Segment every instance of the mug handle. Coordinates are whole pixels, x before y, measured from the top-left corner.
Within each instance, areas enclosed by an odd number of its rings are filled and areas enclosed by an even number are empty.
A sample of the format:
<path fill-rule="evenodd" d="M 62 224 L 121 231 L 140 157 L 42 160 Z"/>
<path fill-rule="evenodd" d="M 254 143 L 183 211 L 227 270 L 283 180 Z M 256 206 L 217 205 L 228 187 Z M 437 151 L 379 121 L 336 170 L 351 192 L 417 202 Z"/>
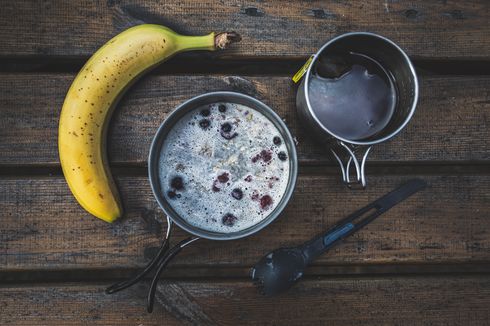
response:
<path fill-rule="evenodd" d="M 342 175 L 343 182 L 350 188 L 356 185 L 361 185 L 363 189 L 366 187 L 365 167 L 368 155 L 371 149 L 371 146 L 368 146 L 362 156 L 362 159 L 360 163 L 356 156 L 356 152 L 359 147 L 355 147 L 351 148 L 351 146 L 341 141 L 338 141 L 338 148 L 343 149 L 348 153 L 348 159 L 346 164 L 333 148 L 330 149 L 340 166 Z M 353 165 L 355 169 L 355 180 L 351 180 L 351 166 Z"/>

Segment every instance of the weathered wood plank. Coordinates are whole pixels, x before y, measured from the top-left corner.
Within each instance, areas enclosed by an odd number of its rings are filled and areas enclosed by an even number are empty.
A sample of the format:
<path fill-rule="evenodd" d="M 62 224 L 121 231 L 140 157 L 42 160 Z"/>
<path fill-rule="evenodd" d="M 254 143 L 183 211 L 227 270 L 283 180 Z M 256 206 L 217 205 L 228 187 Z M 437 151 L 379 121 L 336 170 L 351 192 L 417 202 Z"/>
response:
<path fill-rule="evenodd" d="M 224 281 L 200 282 L 165 282 L 158 287 L 156 308 L 153 314 L 145 314 L 145 304 L 146 286 L 141 284 L 115 295 L 107 295 L 102 292 L 106 284 L 63 284 L 16 287 L 3 287 L 0 293 L 1 323 L 5 325 L 78 325 L 82 324 L 99 325 L 304 325 L 447 325 L 461 325 L 468 326 L 487 325 L 490 318 L 490 281 L 489 277 L 432 277 L 336 279 L 303 280 L 287 293 L 277 298 L 267 298 L 259 295 L 251 283 L 243 281 L 228 282 Z"/>
<path fill-rule="evenodd" d="M 166 2 L 134 0 L 126 1 L 98 1 L 90 2 L 68 1 L 24 1 L 4 2 L 0 16 L 0 37 L 2 41 L 0 56 L 88 56 L 111 37 L 129 26 L 143 22 L 164 24 L 182 33 L 199 34 L 226 29 L 234 29 L 243 35 L 243 42 L 222 56 L 261 56 L 265 57 L 306 56 L 314 52 L 327 40 L 341 33 L 352 31 L 370 31 L 382 34 L 399 43 L 412 56 L 429 58 L 488 59 L 490 51 L 489 24 L 490 12 L 487 0 L 458 1 L 375 1 L 297 1 L 286 4 L 280 1 L 262 1 L 243 3 L 228 0 L 219 2 L 208 0 L 196 2 L 191 0 Z"/>
<path fill-rule="evenodd" d="M 161 224 L 162 214 L 154 199 L 146 177 L 117 177 L 127 214 L 125 218 L 113 224 L 107 224 L 89 215 L 75 201 L 62 177 L 39 177 L 34 179 L 22 178 L 0 178 L 0 213 L 2 224 L 0 231 L 0 271 L 7 272 L 18 270 L 102 269 L 136 268 L 142 266 L 157 246 L 165 228 Z M 490 257 L 490 176 L 422 176 L 430 183 L 431 187 L 397 206 L 359 233 L 351 237 L 343 244 L 320 258 L 317 263 L 324 266 L 343 265 L 390 264 L 395 262 L 409 264 L 467 263 L 472 262 L 489 263 Z M 186 266 L 221 267 L 251 266 L 262 255 L 278 247 L 301 243 L 336 223 L 341 218 L 394 188 L 409 176 L 371 176 L 368 190 L 353 192 L 340 184 L 337 176 L 300 176 L 292 202 L 279 219 L 258 234 L 244 239 L 228 242 L 202 240 L 184 251 L 172 265 L 181 268 Z M 183 231 L 175 230 L 175 242 L 186 236 Z"/>
<path fill-rule="evenodd" d="M 112 162 L 146 165 L 150 142 L 159 125 L 173 108 L 185 100 L 202 93 L 219 90 L 233 90 L 250 94 L 261 99 L 277 111 L 286 121 L 292 132 L 299 140 L 298 150 L 300 160 L 304 163 L 334 163 L 325 148 L 315 143 L 304 131 L 297 120 L 295 105 L 296 88 L 288 77 L 156 76 L 149 76 L 136 85 L 123 100 L 114 115 L 108 143 Z M 392 141 L 375 147 L 370 156 L 371 161 L 387 162 L 406 161 L 479 161 L 490 160 L 490 152 L 485 140 L 490 139 L 490 77 L 457 77 L 421 77 L 421 97 L 417 111 L 408 127 Z M 2 74 L 0 80 L 0 113 L 0 163 L 8 165 L 58 163 L 57 140 L 57 128 L 59 113 L 67 90 L 74 75 L 26 74 Z"/>

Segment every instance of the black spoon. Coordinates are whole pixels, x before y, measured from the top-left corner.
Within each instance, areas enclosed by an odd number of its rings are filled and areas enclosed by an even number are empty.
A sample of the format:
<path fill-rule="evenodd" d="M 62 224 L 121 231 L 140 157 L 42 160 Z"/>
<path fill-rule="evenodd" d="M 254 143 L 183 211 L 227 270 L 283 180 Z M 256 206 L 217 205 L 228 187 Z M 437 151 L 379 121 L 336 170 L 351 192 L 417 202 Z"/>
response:
<path fill-rule="evenodd" d="M 319 256 L 332 247 L 341 240 L 356 232 L 371 222 L 380 215 L 418 191 L 424 189 L 427 185 L 423 180 L 415 179 L 410 181 L 393 191 L 346 217 L 324 234 L 317 237 L 309 241 L 298 247 L 276 249 L 265 256 L 251 269 L 251 276 L 254 282 L 262 293 L 269 296 L 275 295 L 288 289 L 300 278 L 301 278 L 306 267 Z"/>

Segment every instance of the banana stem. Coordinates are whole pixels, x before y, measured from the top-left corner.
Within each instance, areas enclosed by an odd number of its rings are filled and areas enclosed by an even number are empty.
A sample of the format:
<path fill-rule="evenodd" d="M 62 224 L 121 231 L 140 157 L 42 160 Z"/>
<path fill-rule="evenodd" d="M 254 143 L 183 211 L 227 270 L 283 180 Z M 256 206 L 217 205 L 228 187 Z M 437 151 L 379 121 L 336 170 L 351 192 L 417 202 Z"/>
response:
<path fill-rule="evenodd" d="M 214 50 L 214 33 L 211 33 L 207 35 L 194 36 L 180 35 L 178 37 L 178 42 L 176 43 L 178 47 L 178 51 L 205 50 L 210 50 L 210 51 Z"/>
<path fill-rule="evenodd" d="M 238 33 L 234 32 L 221 32 L 223 33 L 219 33 L 215 36 L 214 45 L 215 43 L 215 48 L 218 49 L 222 50 L 227 48 L 230 44 L 238 42 L 241 40 L 241 36 Z"/>
<path fill-rule="evenodd" d="M 205 50 L 222 50 L 227 48 L 232 43 L 238 42 L 242 39 L 239 34 L 235 32 L 223 32 L 218 34 L 212 33 L 207 35 L 195 36 L 191 36 L 179 35 L 178 47 L 178 51 Z"/>

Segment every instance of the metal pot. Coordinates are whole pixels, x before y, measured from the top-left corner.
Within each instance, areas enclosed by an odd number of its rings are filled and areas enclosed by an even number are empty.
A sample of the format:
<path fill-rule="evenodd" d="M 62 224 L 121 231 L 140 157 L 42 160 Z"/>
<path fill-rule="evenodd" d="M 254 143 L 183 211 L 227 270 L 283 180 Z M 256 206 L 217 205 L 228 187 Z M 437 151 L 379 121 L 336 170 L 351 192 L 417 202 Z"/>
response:
<path fill-rule="evenodd" d="M 148 296 L 148 312 L 152 311 L 154 296 L 157 282 L 161 273 L 170 260 L 184 247 L 201 238 L 213 240 L 232 240 L 248 236 L 261 230 L 277 218 L 285 208 L 291 197 L 295 186 L 298 168 L 297 157 L 293 139 L 285 124 L 273 110 L 263 103 L 249 96 L 240 93 L 223 91 L 204 94 L 193 98 L 183 103 L 174 110 L 161 125 L 156 134 L 151 145 L 148 165 L 150 184 L 154 195 L 158 203 L 167 216 L 168 227 L 166 236 L 157 254 L 144 270 L 130 280 L 116 284 L 108 288 L 106 292 L 113 293 L 129 287 L 140 280 L 156 266 L 158 266 L 152 282 Z M 251 227 L 237 232 L 223 233 L 213 232 L 191 225 L 175 212 L 164 196 L 158 172 L 161 148 L 168 133 L 177 122 L 187 113 L 201 106 L 220 102 L 242 104 L 258 111 L 264 115 L 277 127 L 287 147 L 290 166 L 289 178 L 285 193 L 276 207 L 267 217 Z M 174 223 L 193 235 L 169 249 L 169 240 Z"/>
<path fill-rule="evenodd" d="M 160 127 L 155 136 L 150 149 L 149 162 L 149 173 L 150 183 L 155 197 L 160 206 L 170 219 L 183 229 L 192 234 L 199 237 L 215 240 L 229 240 L 241 238 L 257 232 L 272 222 L 283 211 L 293 192 L 296 180 L 297 172 L 297 157 L 293 139 L 286 126 L 279 116 L 269 107 L 256 99 L 246 95 L 234 92 L 216 92 L 205 94 L 192 98 L 175 109 L 173 113 L 169 115 Z M 290 173 L 288 185 L 284 195 L 281 201 L 270 215 L 259 223 L 247 229 L 232 233 L 218 233 L 199 229 L 188 223 L 175 212 L 166 200 L 160 185 L 158 170 L 159 164 L 160 150 L 167 134 L 175 123 L 188 112 L 198 107 L 218 102 L 223 102 L 241 104 L 256 110 L 263 114 L 277 127 L 283 138 L 289 152 L 290 168 Z"/>
<path fill-rule="evenodd" d="M 349 187 L 359 183 L 362 187 L 366 187 L 365 167 L 366 161 L 372 145 L 387 141 L 396 135 L 407 125 L 415 111 L 419 91 L 417 77 L 411 61 L 402 49 L 389 39 L 372 33 L 362 32 L 354 32 L 341 35 L 331 40 L 321 47 L 319 51 L 315 54 L 299 87 L 296 100 L 297 111 L 304 126 L 313 133 L 315 138 L 328 145 L 332 153 L 340 166 L 343 180 Z M 357 140 L 347 139 L 325 127 L 315 115 L 311 105 L 308 90 L 312 72 L 321 54 L 329 51 L 333 51 L 337 49 L 363 54 L 377 61 L 391 76 L 397 91 L 397 101 L 393 115 L 386 127 L 376 134 L 366 139 Z M 351 181 L 350 171 L 352 164 L 355 168 L 355 180 Z M 357 157 L 359 151 L 361 159 L 359 163 Z M 344 164 L 343 156 L 347 156 L 347 160 Z M 342 155 L 343 151 L 347 155 Z"/>

